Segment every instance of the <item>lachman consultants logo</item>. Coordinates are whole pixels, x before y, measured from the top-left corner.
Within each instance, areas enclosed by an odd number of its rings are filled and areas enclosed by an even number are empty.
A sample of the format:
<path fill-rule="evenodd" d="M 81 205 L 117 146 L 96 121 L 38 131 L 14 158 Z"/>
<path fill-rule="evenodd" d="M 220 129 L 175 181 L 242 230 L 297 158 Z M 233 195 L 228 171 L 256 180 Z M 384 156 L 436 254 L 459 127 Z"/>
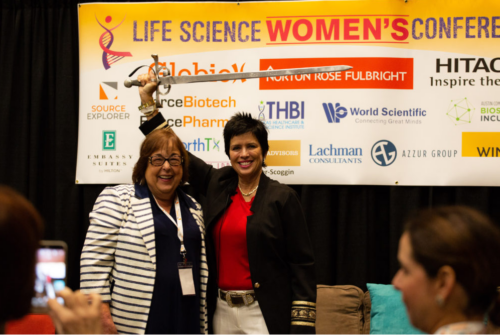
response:
<path fill-rule="evenodd" d="M 125 57 L 132 57 L 132 54 L 129 52 L 111 50 L 111 47 L 115 39 L 114 35 L 112 31 L 118 28 L 125 20 L 126 16 L 123 19 L 119 24 L 113 27 L 108 28 L 100 22 L 96 14 L 96 21 L 105 31 L 100 35 L 99 40 L 99 45 L 103 51 L 102 56 L 103 67 L 107 70 L 111 67 L 111 65 L 119 61 Z M 105 19 L 106 24 L 110 24 L 113 19 L 109 14 Z"/>
<path fill-rule="evenodd" d="M 384 167 L 391 165 L 396 160 L 397 156 L 397 151 L 395 145 L 391 142 L 387 140 L 380 140 L 374 144 L 371 151 L 371 155 L 374 162 L 378 165 Z"/>

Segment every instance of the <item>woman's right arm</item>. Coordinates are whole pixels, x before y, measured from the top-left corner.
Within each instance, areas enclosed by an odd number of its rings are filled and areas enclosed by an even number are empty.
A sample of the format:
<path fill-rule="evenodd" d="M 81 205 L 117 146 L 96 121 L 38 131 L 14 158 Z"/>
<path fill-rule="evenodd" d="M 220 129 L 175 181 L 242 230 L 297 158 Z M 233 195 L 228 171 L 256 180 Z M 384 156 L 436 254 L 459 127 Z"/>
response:
<path fill-rule="evenodd" d="M 90 215 L 90 224 L 82 252 L 81 257 L 81 273 L 80 288 L 83 293 L 96 293 L 100 294 L 103 302 L 103 310 L 104 333 L 116 333 L 116 328 L 112 321 L 109 309 L 109 303 L 111 300 L 111 273 L 115 260 L 114 255 L 120 229 L 126 210 L 122 205 L 121 198 L 116 189 L 108 187 L 103 190 L 97 199 Z"/>

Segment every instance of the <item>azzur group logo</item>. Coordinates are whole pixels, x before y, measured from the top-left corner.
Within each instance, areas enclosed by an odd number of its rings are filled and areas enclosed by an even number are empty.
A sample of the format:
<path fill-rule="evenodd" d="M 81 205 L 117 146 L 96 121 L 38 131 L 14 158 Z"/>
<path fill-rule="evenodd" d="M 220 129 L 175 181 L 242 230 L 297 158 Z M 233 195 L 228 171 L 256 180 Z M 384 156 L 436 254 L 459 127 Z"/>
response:
<path fill-rule="evenodd" d="M 385 140 L 377 141 L 372 148 L 371 153 L 372 158 L 375 163 L 380 166 L 388 166 L 392 164 L 396 159 L 397 155 L 397 151 L 395 146 L 392 142 Z"/>
<path fill-rule="evenodd" d="M 116 131 L 103 131 L 103 150 L 106 151 L 115 151 L 116 149 Z"/>
<path fill-rule="evenodd" d="M 323 107 L 329 123 L 339 123 L 341 118 L 343 118 L 348 115 L 347 114 L 347 109 L 341 106 L 340 107 L 340 103 L 335 103 L 335 109 L 332 103 L 323 103 Z"/>

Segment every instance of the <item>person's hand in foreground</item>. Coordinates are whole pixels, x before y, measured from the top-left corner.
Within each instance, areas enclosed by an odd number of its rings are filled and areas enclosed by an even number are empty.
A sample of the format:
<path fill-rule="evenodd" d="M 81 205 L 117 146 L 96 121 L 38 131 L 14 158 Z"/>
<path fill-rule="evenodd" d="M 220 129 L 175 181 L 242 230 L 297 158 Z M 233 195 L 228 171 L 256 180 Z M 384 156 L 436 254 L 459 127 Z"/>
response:
<path fill-rule="evenodd" d="M 97 294 L 91 294 L 88 296 L 79 291 L 74 292 L 70 289 L 66 287 L 57 294 L 59 296 L 63 298 L 65 302 L 65 306 L 58 303 L 56 299 L 49 299 L 48 304 L 50 311 L 49 313 L 59 334 L 102 334 L 102 325 L 100 316 L 101 310 L 101 297 Z"/>

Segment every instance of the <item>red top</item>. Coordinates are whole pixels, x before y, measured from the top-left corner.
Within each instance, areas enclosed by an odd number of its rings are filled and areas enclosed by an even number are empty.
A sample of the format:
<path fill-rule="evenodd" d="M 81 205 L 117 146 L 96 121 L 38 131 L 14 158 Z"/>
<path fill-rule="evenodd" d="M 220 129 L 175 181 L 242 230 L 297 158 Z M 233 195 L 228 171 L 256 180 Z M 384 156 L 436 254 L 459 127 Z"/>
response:
<path fill-rule="evenodd" d="M 232 203 L 215 226 L 213 230 L 213 238 L 215 243 L 218 271 L 218 285 L 221 290 L 253 290 L 249 265 L 246 235 L 247 216 L 253 215 L 250 208 L 254 200 L 254 196 L 249 203 L 245 201 L 238 187 L 237 193 L 231 197 Z"/>

